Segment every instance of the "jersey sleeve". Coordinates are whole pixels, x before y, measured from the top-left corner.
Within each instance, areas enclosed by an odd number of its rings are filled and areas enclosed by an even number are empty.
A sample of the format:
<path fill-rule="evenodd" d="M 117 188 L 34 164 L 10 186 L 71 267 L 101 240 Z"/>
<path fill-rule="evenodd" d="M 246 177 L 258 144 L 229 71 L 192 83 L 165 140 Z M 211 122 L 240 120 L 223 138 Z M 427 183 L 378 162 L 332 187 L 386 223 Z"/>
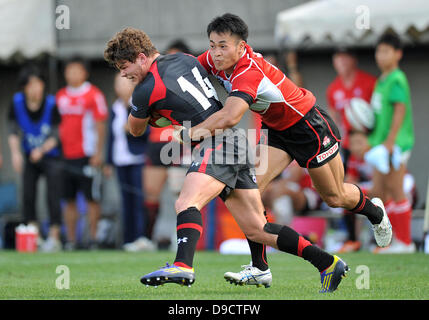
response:
<path fill-rule="evenodd" d="M 401 85 L 399 81 L 395 81 L 392 86 L 389 95 L 389 101 L 392 103 L 407 103 L 407 96 L 406 89 Z"/>
<path fill-rule="evenodd" d="M 239 74 L 232 80 L 232 86 L 231 95 L 237 95 L 237 92 L 243 93 L 247 94 L 247 96 L 251 97 L 252 101 L 245 101 L 251 104 L 256 100 L 259 86 L 264 77 L 264 75 L 257 69 L 249 68 L 237 73 Z"/>
<path fill-rule="evenodd" d="M 150 96 L 150 92 L 152 92 L 145 83 L 139 83 L 135 88 L 132 95 L 131 104 L 131 113 L 133 117 L 144 119 L 150 117 L 150 108 L 149 104 Z"/>
<path fill-rule="evenodd" d="M 107 120 L 108 116 L 108 112 L 107 103 L 104 94 L 98 88 L 94 87 L 93 88 L 93 93 L 92 97 L 93 101 L 92 107 L 94 119 L 97 121 L 103 121 Z"/>

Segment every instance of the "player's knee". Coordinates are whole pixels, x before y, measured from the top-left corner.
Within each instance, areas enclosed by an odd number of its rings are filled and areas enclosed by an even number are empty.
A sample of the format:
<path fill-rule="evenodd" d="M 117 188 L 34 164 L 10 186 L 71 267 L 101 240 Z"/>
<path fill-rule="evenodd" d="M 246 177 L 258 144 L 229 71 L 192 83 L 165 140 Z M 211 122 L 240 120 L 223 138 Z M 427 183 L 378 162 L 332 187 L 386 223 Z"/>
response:
<path fill-rule="evenodd" d="M 246 236 L 246 238 L 252 241 L 260 243 L 263 242 L 264 239 L 263 230 L 255 227 L 253 227 L 245 230 L 244 232 Z"/>
<path fill-rule="evenodd" d="M 188 209 L 190 207 L 199 207 L 197 204 L 193 203 L 187 199 L 182 197 L 179 197 L 175 202 L 175 210 L 177 214 L 178 214 L 183 211 Z"/>
<path fill-rule="evenodd" d="M 185 210 L 189 207 L 187 204 L 188 203 L 179 197 L 175 202 L 175 209 L 176 213 L 179 213 Z"/>
<path fill-rule="evenodd" d="M 330 194 L 328 195 L 324 195 L 322 198 L 323 200 L 329 207 L 334 208 L 338 208 L 343 207 L 343 202 L 344 204 L 343 198 L 341 195 L 337 194 Z"/>

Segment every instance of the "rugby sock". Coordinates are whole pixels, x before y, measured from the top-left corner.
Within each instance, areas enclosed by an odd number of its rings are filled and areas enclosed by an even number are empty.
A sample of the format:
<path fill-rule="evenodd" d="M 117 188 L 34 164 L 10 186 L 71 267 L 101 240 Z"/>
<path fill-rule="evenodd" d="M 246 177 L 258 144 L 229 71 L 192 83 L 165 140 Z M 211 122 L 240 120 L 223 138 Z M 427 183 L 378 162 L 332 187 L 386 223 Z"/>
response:
<path fill-rule="evenodd" d="M 248 242 L 250 248 L 252 260 L 252 266 L 257 268 L 261 270 L 261 271 L 265 271 L 268 269 L 268 265 L 266 255 L 266 245 L 261 244 L 253 241 L 247 238 L 246 238 Z"/>
<path fill-rule="evenodd" d="M 410 202 L 406 199 L 401 201 L 395 202 L 393 214 L 395 216 L 396 224 L 396 238 L 407 245 L 408 245 L 412 242 L 411 235 L 411 224 L 412 208 Z"/>
<path fill-rule="evenodd" d="M 252 266 L 257 268 L 262 271 L 266 271 L 269 267 L 268 266 L 266 252 L 266 245 L 259 243 L 253 241 L 247 238 L 246 238 L 248 242 L 250 248 L 252 260 Z M 267 217 L 266 211 L 264 211 L 264 216 Z"/>
<path fill-rule="evenodd" d="M 358 189 L 360 193 L 360 199 L 357 205 L 353 209 L 349 210 L 354 213 L 359 214 L 365 215 L 369 219 L 372 224 L 378 224 L 382 221 L 383 215 L 383 210 L 377 206 L 373 204 L 369 198 L 365 195 L 363 193 L 360 187 L 356 185 L 355 185 Z"/>
<path fill-rule="evenodd" d="M 160 205 L 159 202 L 155 202 L 145 201 L 144 204 L 147 210 L 147 213 L 146 230 L 145 234 L 147 238 L 151 239 L 153 238 L 153 234 L 154 226 L 156 222 L 159 212 Z"/>
<path fill-rule="evenodd" d="M 194 255 L 196 249 L 197 243 L 202 233 L 203 227 L 202 217 L 200 212 L 196 207 L 191 207 L 177 214 L 177 244 L 178 244 L 176 256 L 174 263 L 174 265 L 187 268 L 192 268 Z"/>
<path fill-rule="evenodd" d="M 321 272 L 328 268 L 334 261 L 333 256 L 312 244 L 294 230 L 289 227 L 271 223 L 268 223 L 263 227 L 266 232 L 278 235 L 277 242 L 278 249 L 284 252 L 298 256 L 308 261 L 316 267 Z"/>

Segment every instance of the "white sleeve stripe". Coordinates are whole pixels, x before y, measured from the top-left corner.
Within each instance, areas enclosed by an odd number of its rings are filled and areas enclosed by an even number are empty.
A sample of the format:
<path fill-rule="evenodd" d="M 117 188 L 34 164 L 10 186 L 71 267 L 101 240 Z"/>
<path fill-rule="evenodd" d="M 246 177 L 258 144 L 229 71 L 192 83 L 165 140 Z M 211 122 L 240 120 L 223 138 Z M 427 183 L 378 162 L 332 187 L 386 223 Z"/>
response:
<path fill-rule="evenodd" d="M 275 85 L 278 86 L 286 79 L 286 75 L 284 75 L 284 76 L 280 82 Z"/>
<path fill-rule="evenodd" d="M 232 83 L 236 78 L 243 74 L 250 69 L 253 63 L 253 61 L 251 61 L 251 62 L 248 68 L 247 68 L 243 71 L 237 75 L 233 78 L 232 78 L 230 82 Z"/>
<path fill-rule="evenodd" d="M 104 98 L 101 94 L 97 93 L 99 94 L 95 94 L 95 101 L 98 113 L 104 115 L 107 113 L 107 106 L 105 102 Z"/>
<path fill-rule="evenodd" d="M 210 64 L 209 60 L 209 56 L 210 54 L 208 51 L 206 57 L 207 62 L 211 69 L 212 68 L 214 67 Z"/>

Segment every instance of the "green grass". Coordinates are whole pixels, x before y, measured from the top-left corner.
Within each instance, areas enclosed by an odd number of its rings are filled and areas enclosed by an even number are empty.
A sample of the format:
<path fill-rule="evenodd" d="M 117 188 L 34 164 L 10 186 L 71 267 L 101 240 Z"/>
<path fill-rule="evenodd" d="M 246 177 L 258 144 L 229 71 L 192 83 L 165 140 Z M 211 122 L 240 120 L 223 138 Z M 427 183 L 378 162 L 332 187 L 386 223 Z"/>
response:
<path fill-rule="evenodd" d="M 140 277 L 164 265 L 166 261 L 171 262 L 174 257 L 173 252 L 131 253 L 116 251 L 77 252 L 67 253 L 45 254 L 40 253 L 26 254 L 3 250 L 0 254 L 0 299 L 96 299 L 183 300 L 239 300 L 326 299 L 330 300 L 345 299 L 349 300 L 366 299 L 429 299 L 429 256 L 420 253 L 409 255 L 374 255 L 366 252 L 350 254 L 340 256 L 349 264 L 351 270 L 336 292 L 322 295 L 318 293 L 320 286 L 320 277 L 316 269 L 303 259 L 281 253 L 269 254 L 269 261 L 273 277 L 273 286 L 267 289 L 250 286 L 232 286 L 223 279 L 223 273 L 227 271 L 239 271 L 240 265 L 249 263 L 250 257 L 235 255 L 221 255 L 215 252 L 197 252 L 195 258 L 196 282 L 191 288 L 170 284 L 155 288 L 142 286 L 139 281 Z M 56 289 L 56 280 L 60 275 L 55 272 L 58 265 L 66 265 L 70 271 L 70 289 Z M 357 289 L 355 281 L 362 275 L 355 272 L 359 265 L 366 265 L 370 272 L 370 289 Z"/>

